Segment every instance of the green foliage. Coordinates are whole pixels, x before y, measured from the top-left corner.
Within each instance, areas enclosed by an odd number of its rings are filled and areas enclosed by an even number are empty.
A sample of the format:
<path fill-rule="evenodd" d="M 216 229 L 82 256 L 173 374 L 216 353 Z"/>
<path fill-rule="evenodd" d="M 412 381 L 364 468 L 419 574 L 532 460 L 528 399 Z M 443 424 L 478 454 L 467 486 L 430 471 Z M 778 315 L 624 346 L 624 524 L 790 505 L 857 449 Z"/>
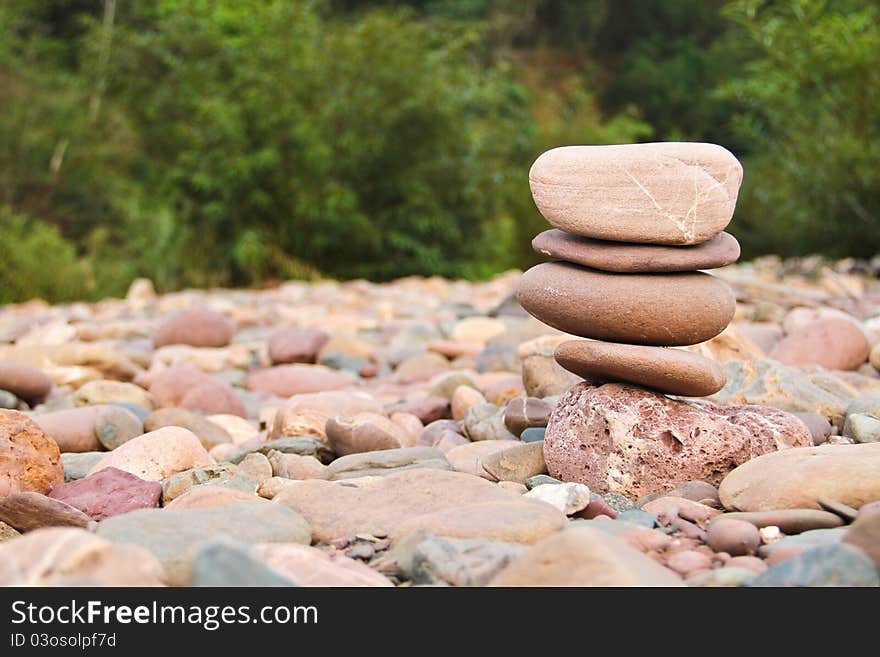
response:
<path fill-rule="evenodd" d="M 880 246 L 880 136 L 880 8 L 874 4 L 804 0 L 768 5 L 752 0 L 730 2 L 726 13 L 740 24 L 762 53 L 739 76 L 721 87 L 721 97 L 733 101 L 739 110 L 733 127 L 741 140 L 754 146 L 746 164 L 746 180 L 741 195 L 740 230 L 746 247 L 755 251 L 776 251 L 785 254 L 820 252 L 833 256 L 873 256 Z"/>
<path fill-rule="evenodd" d="M 54 226 L 13 213 L 8 207 L 0 207 L 0 303 L 16 302 L 35 296 L 57 300 L 72 300 L 90 296 L 94 290 L 86 263 L 77 258 L 74 245 L 64 239 Z"/>
<path fill-rule="evenodd" d="M 529 118 L 523 92 L 496 68 L 475 68 L 470 60 L 480 32 L 450 24 L 439 30 L 404 13 L 371 13 L 352 23 L 325 24 L 310 3 L 271 2 L 245 7 L 239 2 L 184 3 L 163 2 L 156 18 L 156 30 L 125 33 L 126 49 L 117 56 L 111 92 L 123 100 L 144 139 L 145 171 L 157 188 L 167 190 L 180 220 L 192 230 L 189 257 L 203 258 L 214 274 L 226 272 L 232 282 L 251 283 L 279 274 L 266 249 L 273 244 L 304 264 L 333 276 L 383 278 L 425 272 L 455 275 L 479 255 L 481 226 L 497 216 L 507 182 L 528 164 L 527 141 L 512 137 Z"/>

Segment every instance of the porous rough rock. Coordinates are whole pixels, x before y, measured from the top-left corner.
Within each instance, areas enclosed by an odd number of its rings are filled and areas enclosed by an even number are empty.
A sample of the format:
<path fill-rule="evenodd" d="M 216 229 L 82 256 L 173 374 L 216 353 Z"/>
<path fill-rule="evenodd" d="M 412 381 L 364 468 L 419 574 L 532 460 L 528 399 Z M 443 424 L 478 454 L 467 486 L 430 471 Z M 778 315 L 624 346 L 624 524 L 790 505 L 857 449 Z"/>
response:
<path fill-rule="evenodd" d="M 733 468 L 764 453 L 813 443 L 809 431 L 801 421 L 787 413 L 763 407 L 723 407 L 701 402 L 675 401 L 657 393 L 622 384 L 608 384 L 595 388 L 581 384 L 571 389 L 555 407 L 545 435 L 544 457 L 550 474 L 558 479 L 583 483 L 596 493 L 616 492 L 635 499 L 650 493 L 663 491 L 690 480 L 701 480 L 716 484 Z"/>
<path fill-rule="evenodd" d="M 64 472 L 61 462 L 61 456 L 57 443 L 49 436 L 32 420 L 19 411 L 0 409 L 0 499 L 15 493 L 31 491 L 46 494 L 55 486 L 64 481 Z"/>
<path fill-rule="evenodd" d="M 128 472 L 148 481 L 160 481 L 176 473 L 196 467 L 209 465 L 214 462 L 195 435 L 186 429 L 175 427 L 165 427 L 130 440 L 109 453 L 90 470 L 90 475 L 108 467 L 113 467 Z"/>
<path fill-rule="evenodd" d="M 136 545 L 114 544 L 80 528 L 56 528 L 39 529 L 15 539 L 0 544 L 0 586 L 81 586 L 148 587 L 165 585 L 165 575 L 161 564 L 145 549 Z"/>

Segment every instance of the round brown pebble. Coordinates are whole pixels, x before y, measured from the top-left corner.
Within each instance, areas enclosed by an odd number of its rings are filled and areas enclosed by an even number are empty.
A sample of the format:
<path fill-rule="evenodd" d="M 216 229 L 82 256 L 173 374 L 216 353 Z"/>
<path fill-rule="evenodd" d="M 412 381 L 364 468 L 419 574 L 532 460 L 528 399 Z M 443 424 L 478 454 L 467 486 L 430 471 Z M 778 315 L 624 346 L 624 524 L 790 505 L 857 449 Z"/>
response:
<path fill-rule="evenodd" d="M 720 517 L 710 522 L 707 533 L 707 543 L 713 550 L 726 552 L 733 556 L 740 556 L 753 554 L 761 544 L 759 529 L 751 523 L 745 521 Z"/>

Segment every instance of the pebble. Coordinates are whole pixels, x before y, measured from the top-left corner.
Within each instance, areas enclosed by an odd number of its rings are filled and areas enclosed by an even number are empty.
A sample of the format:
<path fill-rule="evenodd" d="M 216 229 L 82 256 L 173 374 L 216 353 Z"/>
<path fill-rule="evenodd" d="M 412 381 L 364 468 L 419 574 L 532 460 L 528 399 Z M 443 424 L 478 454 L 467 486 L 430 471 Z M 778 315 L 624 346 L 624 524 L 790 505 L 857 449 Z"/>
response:
<path fill-rule="evenodd" d="M 202 545 L 198 550 L 192 563 L 188 586 L 195 587 L 291 587 L 297 584 L 253 554 L 252 546 L 239 541 L 220 538 Z"/>
<path fill-rule="evenodd" d="M 880 420 L 868 414 L 850 414 L 846 416 L 843 428 L 842 435 L 848 438 L 852 438 L 856 443 L 875 443 L 880 441 Z"/>
<path fill-rule="evenodd" d="M 759 529 L 764 527 L 775 526 L 786 534 L 796 534 L 815 529 L 838 527 L 843 524 L 843 519 L 837 515 L 824 510 L 810 509 L 779 509 L 767 511 L 739 512 L 730 512 L 718 517 L 718 520 L 725 519 L 733 519 L 750 523 Z"/>
<path fill-rule="evenodd" d="M 811 548 L 771 566 L 762 574 L 751 581 L 750 586 L 761 587 L 817 587 L 821 586 L 870 587 L 880 586 L 880 575 L 873 561 L 861 550 L 845 543 Z"/>
<path fill-rule="evenodd" d="M 537 506 L 542 511 L 534 513 L 541 519 L 552 519 L 558 529 L 566 520 L 562 514 L 546 505 L 515 498 L 489 481 L 462 473 L 423 468 L 404 471 L 382 477 L 362 488 L 343 486 L 338 483 L 316 480 L 297 482 L 295 486 L 281 490 L 272 502 L 288 505 L 304 516 L 311 525 L 314 538 L 323 541 L 352 536 L 359 533 L 372 533 L 383 532 L 392 534 L 408 521 L 417 521 L 420 517 L 447 510 L 453 517 L 449 522 L 473 520 L 472 534 L 480 535 L 479 521 L 483 519 L 490 523 L 493 530 L 504 531 L 503 519 L 486 515 L 468 515 L 473 506 L 489 502 L 501 502 L 517 511 L 531 510 Z M 431 522 L 435 528 L 440 527 L 444 518 Z M 341 508 L 348 509 L 345 514 L 338 513 Z"/>
<path fill-rule="evenodd" d="M 473 406 L 468 410 L 462 423 L 463 434 L 472 441 L 495 440 L 516 440 L 516 436 L 507 430 L 503 418 L 504 411 L 494 404 L 486 403 Z"/>
<path fill-rule="evenodd" d="M 193 366 L 185 365 L 175 365 L 164 370 L 153 379 L 149 389 L 157 408 L 178 407 L 210 414 L 230 414 L 243 417 L 247 415 L 243 402 L 231 386 Z"/>
<path fill-rule="evenodd" d="M 761 538 L 757 527 L 753 524 L 744 520 L 728 518 L 721 516 L 709 524 L 707 532 L 707 545 L 717 552 L 725 552 L 733 556 L 746 556 L 754 554 L 761 544 Z"/>
<path fill-rule="evenodd" d="M 97 424 L 97 418 L 110 407 L 105 405 L 99 405 L 41 413 L 32 416 L 33 421 L 57 443 L 61 453 L 76 452 L 88 452 L 102 450 L 103 446 L 96 432 Z"/>
<path fill-rule="evenodd" d="M 618 520 L 646 527 L 655 527 L 658 523 L 658 518 L 657 514 L 652 513 L 638 509 L 631 509 L 618 512 L 617 518 Z"/>
<path fill-rule="evenodd" d="M 123 407 L 112 405 L 108 405 L 96 414 L 93 431 L 101 445 L 108 450 L 113 450 L 128 441 L 145 433 L 145 427 L 141 419 L 129 410 Z"/>
<path fill-rule="evenodd" d="M 418 585 L 441 586 L 461 586 L 474 587 L 487 585 L 491 579 L 514 559 L 527 551 L 525 546 L 507 542 L 482 539 L 460 539 L 435 536 L 426 531 L 410 534 L 394 548 L 394 560 L 398 565 L 403 577 Z"/>
<path fill-rule="evenodd" d="M 527 443 L 543 441 L 546 434 L 546 428 L 540 427 L 533 427 L 524 430 L 520 436 L 520 441 Z"/>
<path fill-rule="evenodd" d="M 542 428 L 546 426 L 553 407 L 541 399 L 529 397 L 517 397 L 507 401 L 504 410 L 504 422 L 506 427 L 513 435 L 520 436 L 527 428 Z"/>
<path fill-rule="evenodd" d="M 78 509 L 94 520 L 99 521 L 107 517 L 126 513 L 136 509 L 157 507 L 162 494 L 162 487 L 158 482 L 146 481 L 130 473 L 111 467 L 107 467 L 89 476 L 55 486 L 48 495 Z"/>
<path fill-rule="evenodd" d="M 153 408 L 153 401 L 151 395 L 141 387 L 130 383 L 115 381 L 100 380 L 89 382 L 80 387 L 73 396 L 74 403 L 78 406 L 90 406 L 107 404 L 113 402 L 129 403 L 149 408 Z"/>
<path fill-rule="evenodd" d="M 880 506 L 874 509 L 867 510 L 863 507 L 855 521 L 847 530 L 843 538 L 844 542 L 861 548 L 874 562 L 880 570 Z"/>
<path fill-rule="evenodd" d="M 415 442 L 400 425 L 393 422 L 386 416 L 375 413 L 360 413 L 353 416 L 344 416 L 332 417 L 326 422 L 325 430 L 330 448 L 339 456 L 379 450 L 387 450 L 410 446 Z"/>
<path fill-rule="evenodd" d="M 833 428 L 830 422 L 825 417 L 818 413 L 806 412 L 801 412 L 797 413 L 792 413 L 807 426 L 810 431 L 813 438 L 813 445 L 817 446 L 825 443 L 832 434 Z"/>
<path fill-rule="evenodd" d="M 268 357 L 273 365 L 295 363 L 315 363 L 319 353 L 329 340 L 331 336 L 322 330 L 305 328 L 287 328 L 276 330 L 270 335 L 267 343 Z"/>
<path fill-rule="evenodd" d="M 5 390 L 0 390 L 0 409 L 7 409 L 20 410 L 21 400 L 12 393 Z"/>
<path fill-rule="evenodd" d="M 880 442 L 866 444 L 804 447 L 765 454 L 742 464 L 726 476 L 719 489 L 721 500 L 726 508 L 745 511 L 756 511 L 791 508 L 819 508 L 818 498 L 827 497 L 856 508 L 872 500 L 880 499 Z"/>
<path fill-rule="evenodd" d="M 530 490 L 541 485 L 555 485 L 563 483 L 559 480 L 544 474 L 539 474 L 528 478 L 524 482 L 525 486 Z"/>
<path fill-rule="evenodd" d="M 424 447 L 409 447 L 405 448 L 388 449 L 348 455 L 335 459 L 325 470 L 327 479 L 335 480 L 379 476 L 387 476 L 400 472 L 416 469 L 452 470 L 452 466 L 442 452 L 436 448 Z"/>
<path fill-rule="evenodd" d="M 699 571 L 687 577 L 686 582 L 688 586 L 701 587 L 739 587 L 748 586 L 756 577 L 756 573 L 752 570 L 747 568 L 728 566 L 716 569 Z"/>
<path fill-rule="evenodd" d="M 455 389 L 450 403 L 451 415 L 453 419 L 460 422 L 464 420 L 468 410 L 474 406 L 487 403 L 486 398 L 477 390 L 468 385 L 460 385 Z"/>
<path fill-rule="evenodd" d="M 236 329 L 235 322 L 221 313 L 206 307 L 201 306 L 185 310 L 169 318 L 160 325 L 153 337 L 154 344 L 157 348 L 165 345 L 182 344 L 197 347 L 224 347 L 231 341 Z"/>
<path fill-rule="evenodd" d="M 256 495 L 259 484 L 256 480 L 241 472 L 237 466 L 227 463 L 222 464 L 205 466 L 191 469 L 171 475 L 163 483 L 163 490 L 162 497 L 164 506 L 191 488 L 198 486 L 215 486 L 235 489 L 249 494 Z"/>
<path fill-rule="evenodd" d="M 448 461 L 456 471 L 482 477 L 489 475 L 483 469 L 481 462 L 482 458 L 496 452 L 521 444 L 517 441 L 509 440 L 487 440 L 476 442 L 470 442 L 453 448 L 446 452 L 446 457 Z"/>
<path fill-rule="evenodd" d="M 82 453 L 61 453 L 61 460 L 64 473 L 64 481 L 67 482 L 81 479 L 87 476 L 89 472 L 106 454 L 105 452 L 84 452 Z"/>
<path fill-rule="evenodd" d="M 585 485 L 576 483 L 562 483 L 560 484 L 545 484 L 534 487 L 522 496 L 527 499 L 535 499 L 551 505 L 570 516 L 587 507 L 590 502 L 590 491 Z"/>
<path fill-rule="evenodd" d="M 125 443 L 113 451 L 108 453 L 90 470 L 89 474 L 93 474 L 104 468 L 111 467 L 126 471 L 148 481 L 161 481 L 176 473 L 200 466 L 211 465 L 212 460 L 196 436 L 188 430 L 177 427 L 166 427 L 144 434 Z"/>
<path fill-rule="evenodd" d="M 91 522 L 91 518 L 78 509 L 64 502 L 36 492 L 29 491 L 10 495 L 0 500 L 0 520 L 18 531 L 23 533 L 44 527 L 59 526 L 88 527 Z"/>
<path fill-rule="evenodd" d="M 490 586 L 606 586 L 652 586 L 669 587 L 682 586 L 682 580 L 674 573 L 628 545 L 624 541 L 605 532 L 583 525 L 579 525 L 550 535 L 527 551 L 514 559 L 491 580 Z"/>
<path fill-rule="evenodd" d="M 712 562 L 710 558 L 701 552 L 694 550 L 684 550 L 674 553 L 667 557 L 665 561 L 665 566 L 683 577 L 687 577 L 698 572 L 710 569 L 712 566 Z"/>
<path fill-rule="evenodd" d="M 147 549 L 162 563 L 171 585 L 181 586 L 187 583 L 196 547 L 214 538 L 233 538 L 249 543 L 279 542 L 308 544 L 310 540 L 309 525 L 301 516 L 283 505 L 256 502 L 238 502 L 217 507 L 182 509 L 143 509 L 109 518 L 99 523 L 96 533 L 99 537 L 117 544 L 135 544 Z"/>
<path fill-rule="evenodd" d="M 546 473 L 542 442 L 532 442 L 528 443 L 520 443 L 507 449 L 486 455 L 479 460 L 483 469 L 489 476 L 497 481 L 514 481 L 522 484 L 529 478 L 538 474 Z"/>
<path fill-rule="evenodd" d="M 144 428 L 148 433 L 166 427 L 177 427 L 186 429 L 194 434 L 207 451 L 218 445 L 232 442 L 232 438 L 226 430 L 196 412 L 182 408 L 169 407 L 153 411 L 144 422 Z"/>
<path fill-rule="evenodd" d="M 73 586 L 146 587 L 162 586 L 166 584 L 164 569 L 154 556 L 140 546 L 127 544 L 115 544 L 81 528 L 65 527 L 52 527 L 35 530 L 15 539 L 0 543 L 0 586 L 46 586 L 69 587 Z M 38 560 L 33 555 L 41 555 Z"/>
<path fill-rule="evenodd" d="M 867 361 L 870 351 L 870 346 L 863 332 L 854 321 L 831 317 L 817 319 L 791 331 L 777 343 L 768 356 L 786 365 L 816 364 L 830 370 L 854 370 Z"/>
<path fill-rule="evenodd" d="M 292 581 L 298 586 L 339 587 L 388 587 L 393 586 L 389 580 L 366 565 L 340 554 L 331 555 L 315 547 L 290 543 L 259 543 L 251 547 L 251 554 L 262 559 L 266 564 Z"/>
<path fill-rule="evenodd" d="M 319 365 L 290 364 L 292 365 L 280 365 L 251 372 L 246 378 L 246 386 L 249 390 L 287 398 L 294 395 L 320 392 L 347 388 L 353 385 L 356 379 L 351 374 Z"/>

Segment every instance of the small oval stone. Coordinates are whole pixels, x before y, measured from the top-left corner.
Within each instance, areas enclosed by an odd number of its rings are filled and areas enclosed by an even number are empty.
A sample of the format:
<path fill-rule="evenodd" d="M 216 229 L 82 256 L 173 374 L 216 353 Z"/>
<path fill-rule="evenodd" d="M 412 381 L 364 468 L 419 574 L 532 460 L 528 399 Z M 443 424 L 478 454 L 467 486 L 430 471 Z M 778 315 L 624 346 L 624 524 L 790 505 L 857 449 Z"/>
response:
<path fill-rule="evenodd" d="M 603 380 L 622 381 L 642 385 L 665 393 L 686 396 L 704 396 L 713 394 L 722 389 L 726 381 L 724 371 L 718 363 L 701 355 L 682 350 L 648 346 L 607 343 L 598 341 L 575 340 L 561 343 L 555 350 L 555 359 L 564 368 L 587 379 L 596 378 Z"/>
<path fill-rule="evenodd" d="M 144 433 L 144 426 L 140 419 L 127 409 L 118 406 L 108 405 L 98 413 L 94 423 L 94 434 L 105 448 L 109 450 L 115 449 L 124 443 Z"/>
<path fill-rule="evenodd" d="M 555 262 L 539 264 L 524 273 L 518 282 L 517 299 L 528 312 L 551 327 L 576 335 L 601 340 L 658 346 L 678 346 L 704 342 L 719 334 L 733 318 L 736 305 L 733 292 L 727 283 L 708 274 L 699 272 L 658 274 L 611 274 L 567 263 Z"/>
<path fill-rule="evenodd" d="M 10 392 L 31 404 L 43 400 L 52 388 L 52 381 L 43 371 L 25 364 L 14 362 L 0 362 L 0 389 Z"/>
<path fill-rule="evenodd" d="M 710 547 L 717 552 L 726 552 L 733 556 L 744 556 L 753 554 L 761 544 L 761 539 L 757 526 L 743 520 L 719 518 L 710 523 L 707 533 L 707 542 Z"/>

